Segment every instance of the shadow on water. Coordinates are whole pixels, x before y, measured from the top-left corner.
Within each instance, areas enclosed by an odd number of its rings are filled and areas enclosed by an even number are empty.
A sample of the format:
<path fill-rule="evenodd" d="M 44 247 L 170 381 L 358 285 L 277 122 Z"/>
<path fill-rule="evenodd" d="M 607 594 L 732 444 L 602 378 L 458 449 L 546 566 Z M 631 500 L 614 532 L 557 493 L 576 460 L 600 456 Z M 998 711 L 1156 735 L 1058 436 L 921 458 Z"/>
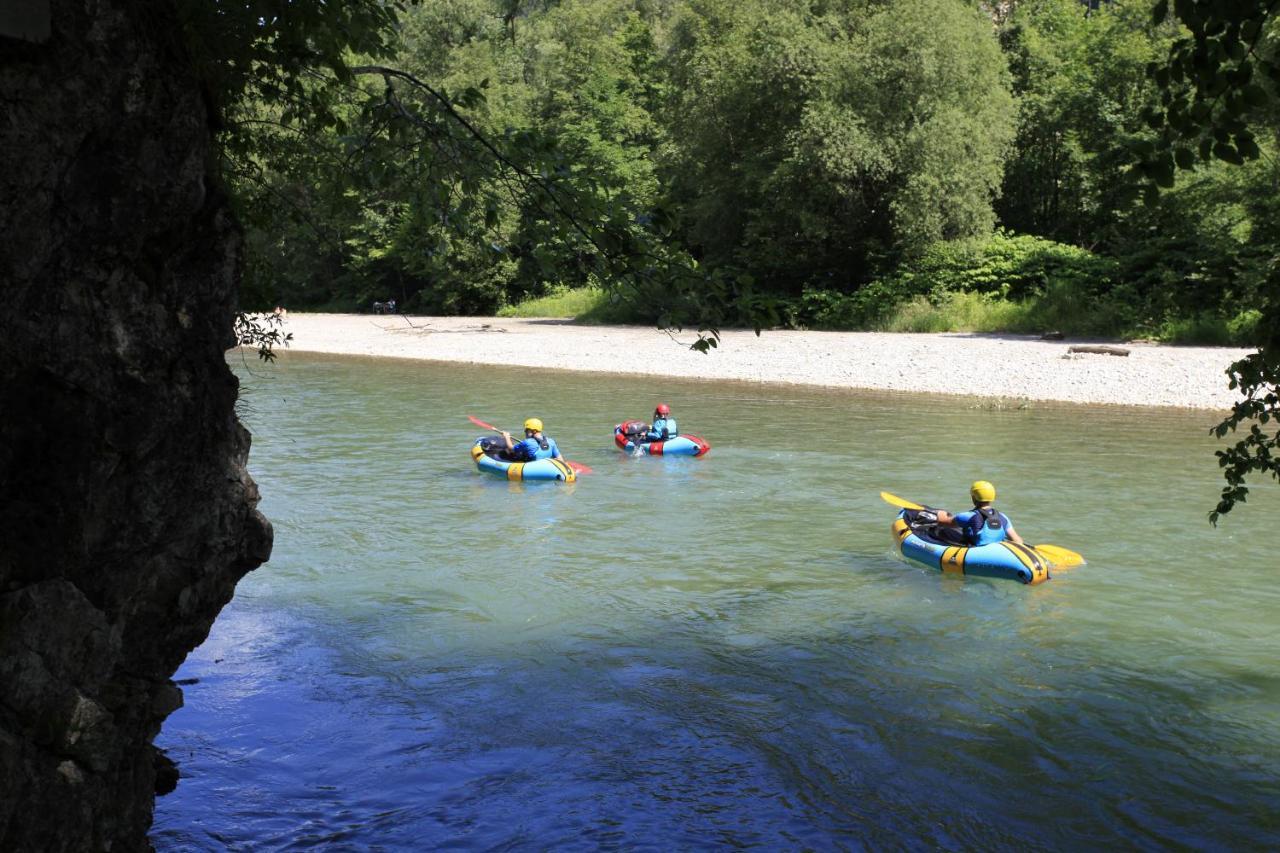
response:
<path fill-rule="evenodd" d="M 1217 486 L 1211 449 L 1198 420 L 1183 413 L 1043 408 L 1018 412 L 902 405 L 902 397 L 567 375 L 530 382 L 524 372 L 335 359 L 293 359 L 269 382 L 253 387 L 256 471 L 279 536 L 274 562 L 253 574 L 180 675 L 199 679 L 161 737 L 185 775 L 177 791 L 159 802 L 154 840 L 159 849 L 287 849 L 317 847 L 785 847 L 1267 847 L 1279 829 L 1280 683 L 1274 671 L 1280 603 L 1270 545 L 1252 529 L 1280 505 L 1275 490 L 1263 489 L 1243 517 L 1215 531 L 1201 520 Z M 879 489 L 954 506 L 978 473 L 994 480 L 1023 535 L 1084 550 L 1091 562 L 1039 587 L 943 576 L 894 556 Z M 538 413 L 569 456 L 597 469 L 571 487 L 509 483 L 476 475 L 465 452 L 474 435 L 465 414 L 504 424 Z M 648 411 L 659 396 L 714 447 L 707 459 L 630 459 L 608 445 L 612 424 Z"/>

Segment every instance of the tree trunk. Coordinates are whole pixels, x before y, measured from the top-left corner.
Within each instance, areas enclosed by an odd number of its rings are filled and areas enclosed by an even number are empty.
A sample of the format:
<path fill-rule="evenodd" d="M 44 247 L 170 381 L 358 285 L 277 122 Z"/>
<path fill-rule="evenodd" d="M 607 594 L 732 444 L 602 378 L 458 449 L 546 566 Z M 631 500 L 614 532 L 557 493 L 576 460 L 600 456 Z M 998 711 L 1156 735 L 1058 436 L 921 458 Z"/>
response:
<path fill-rule="evenodd" d="M 0 30 L 0 356 L 0 850 L 146 850 L 159 771 L 167 765 L 151 744 L 165 718 L 183 702 L 171 676 L 190 650 L 203 641 L 239 578 L 269 556 L 272 528 L 256 509 L 257 489 L 245 470 L 250 438 L 233 413 L 238 383 L 226 366 L 242 242 L 212 171 L 208 111 L 185 51 L 173 6 L 144 0 L 33 0 L 32 6 L 50 7 L 44 36 Z"/>

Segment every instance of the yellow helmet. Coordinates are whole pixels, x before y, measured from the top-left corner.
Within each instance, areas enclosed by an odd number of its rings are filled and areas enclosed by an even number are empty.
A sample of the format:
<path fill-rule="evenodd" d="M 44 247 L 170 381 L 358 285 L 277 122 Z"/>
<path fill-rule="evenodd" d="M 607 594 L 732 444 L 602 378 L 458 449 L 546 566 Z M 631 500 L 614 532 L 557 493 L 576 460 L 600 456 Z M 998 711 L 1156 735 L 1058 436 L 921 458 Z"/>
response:
<path fill-rule="evenodd" d="M 543 432 L 543 423 L 541 419 L 537 418 L 529 418 L 524 421 L 524 429 L 527 431 L 532 430 L 538 432 Z"/>
<path fill-rule="evenodd" d="M 976 481 L 971 485 L 970 492 L 971 498 L 974 503 L 993 502 L 996 496 L 996 491 L 994 485 L 987 480 Z"/>

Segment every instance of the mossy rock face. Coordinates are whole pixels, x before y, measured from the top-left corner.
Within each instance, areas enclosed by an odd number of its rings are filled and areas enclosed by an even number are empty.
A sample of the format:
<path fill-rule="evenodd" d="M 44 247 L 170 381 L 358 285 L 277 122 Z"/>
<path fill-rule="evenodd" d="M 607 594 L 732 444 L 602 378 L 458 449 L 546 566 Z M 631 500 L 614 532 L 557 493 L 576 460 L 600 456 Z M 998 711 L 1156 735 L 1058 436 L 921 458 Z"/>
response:
<path fill-rule="evenodd" d="M 182 697 L 169 678 L 191 649 L 202 642 L 240 577 L 270 554 L 271 526 L 256 512 L 257 490 L 244 468 L 250 439 L 234 416 L 237 382 L 226 365 L 240 261 L 240 234 L 213 174 L 208 105 L 194 76 L 171 5 L 119 0 L 90 4 L 54 0 L 47 38 L 27 41 L 0 35 L 0 233 L 0 413 L 0 814 L 0 850 L 134 850 L 147 848 L 159 766 L 151 742 Z"/>

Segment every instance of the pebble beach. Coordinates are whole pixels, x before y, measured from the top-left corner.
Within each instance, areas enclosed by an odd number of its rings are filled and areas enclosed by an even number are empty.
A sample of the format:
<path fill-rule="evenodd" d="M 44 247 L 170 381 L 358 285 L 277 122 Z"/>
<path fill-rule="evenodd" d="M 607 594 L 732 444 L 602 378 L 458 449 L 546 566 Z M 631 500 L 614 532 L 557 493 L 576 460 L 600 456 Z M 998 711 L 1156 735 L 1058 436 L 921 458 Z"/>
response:
<path fill-rule="evenodd" d="M 694 332 L 669 332 L 645 326 L 588 326 L 561 319 L 445 317 L 289 313 L 283 330 L 293 335 L 286 352 L 307 352 L 612 373 L 955 395 L 1000 401 L 1046 401 L 1227 411 L 1239 395 L 1227 387 L 1226 367 L 1250 351 L 1236 348 L 1171 346 L 1144 342 L 1111 344 L 1128 351 L 1127 355 L 1069 352 L 1083 341 L 1044 340 L 1028 336 L 957 333 L 929 334 L 797 331 L 724 331 L 716 348 L 705 354 L 689 349 Z"/>

